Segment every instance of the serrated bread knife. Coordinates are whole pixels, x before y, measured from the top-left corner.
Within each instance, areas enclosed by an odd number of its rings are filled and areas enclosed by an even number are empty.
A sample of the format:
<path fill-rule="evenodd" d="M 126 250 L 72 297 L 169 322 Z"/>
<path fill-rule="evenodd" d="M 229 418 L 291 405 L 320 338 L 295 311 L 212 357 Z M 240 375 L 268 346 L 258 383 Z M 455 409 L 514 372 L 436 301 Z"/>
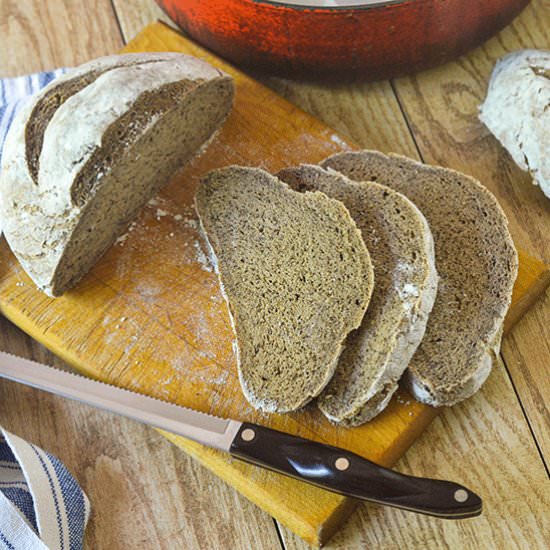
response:
<path fill-rule="evenodd" d="M 443 518 L 460 519 L 480 515 L 482 507 L 481 498 L 467 488 L 453 482 L 408 476 L 382 467 L 351 452 L 250 423 L 219 418 L 74 374 L 5 353 L 0 351 L 0 377 L 5 378 L 127 417 L 229 453 L 234 457 L 346 496 Z"/>

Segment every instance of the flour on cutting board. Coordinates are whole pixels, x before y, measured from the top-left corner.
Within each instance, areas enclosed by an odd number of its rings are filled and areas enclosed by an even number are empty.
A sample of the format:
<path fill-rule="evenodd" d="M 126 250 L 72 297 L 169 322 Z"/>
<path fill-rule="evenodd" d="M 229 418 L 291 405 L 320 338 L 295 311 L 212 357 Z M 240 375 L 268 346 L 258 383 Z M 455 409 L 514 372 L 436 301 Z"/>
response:
<path fill-rule="evenodd" d="M 331 134 L 330 136 L 330 140 L 340 146 L 346 149 L 349 149 L 349 145 L 339 136 L 336 134 Z"/>
<path fill-rule="evenodd" d="M 155 197 L 148 202 L 147 206 L 155 208 L 154 216 L 158 222 L 163 218 L 168 217 L 178 224 L 190 229 L 197 230 L 199 225 L 198 222 L 194 207 L 191 205 L 184 206 L 176 213 L 171 212 L 170 207 L 173 206 L 169 201 L 161 197 Z"/>
<path fill-rule="evenodd" d="M 169 215 L 169 212 L 163 209 L 157 208 L 155 216 L 158 222 L 161 218 Z"/>
<path fill-rule="evenodd" d="M 196 252 L 196 259 L 201 266 L 201 270 L 209 272 L 213 272 L 214 269 L 209 256 L 203 249 L 200 242 L 197 239 L 194 243 L 194 247 Z"/>
<path fill-rule="evenodd" d="M 126 232 L 116 239 L 115 244 L 117 245 L 124 246 L 125 243 L 130 233 L 135 229 L 137 225 L 137 221 L 133 221 L 129 226 Z"/>

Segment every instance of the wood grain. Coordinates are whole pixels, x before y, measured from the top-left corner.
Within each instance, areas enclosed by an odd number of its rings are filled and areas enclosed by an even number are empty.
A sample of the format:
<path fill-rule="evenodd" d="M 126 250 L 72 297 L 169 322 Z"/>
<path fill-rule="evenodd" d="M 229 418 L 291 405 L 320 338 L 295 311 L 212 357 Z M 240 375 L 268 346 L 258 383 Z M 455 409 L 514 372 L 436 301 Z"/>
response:
<path fill-rule="evenodd" d="M 163 11 L 154 0 L 112 0 L 113 6 L 116 12 L 120 27 L 125 43 L 127 43 L 132 39 L 146 26 L 157 21 L 161 21 L 175 28 L 176 26 Z"/>
<path fill-rule="evenodd" d="M 395 85 L 398 96 L 423 158 L 427 162 L 440 164 L 470 173 L 493 191 L 507 214 L 515 245 L 550 264 L 550 202 L 537 187 L 532 184 L 528 175 L 517 167 L 508 154 L 477 118 L 477 108 L 484 97 L 489 76 L 497 59 L 508 52 L 523 48 L 537 48 L 550 49 L 550 0 L 534 0 L 511 25 L 481 47 L 456 61 L 443 67 L 398 80 Z M 503 357 L 534 434 L 548 461 L 550 422 L 547 405 L 547 385 L 550 350 L 545 343 L 550 341 L 550 312 L 547 305 L 540 304 L 532 314 L 526 316 L 511 339 L 503 348 Z"/>
<path fill-rule="evenodd" d="M 504 325 L 504 332 L 509 333 L 524 316 L 530 308 L 538 303 L 541 297 L 545 295 L 546 290 L 550 284 L 550 267 L 540 261 L 535 259 L 520 249 L 518 252 L 521 274 L 518 273 L 518 277 L 514 286 L 512 300 L 514 304 L 514 308 L 509 311 L 506 317 Z"/>
<path fill-rule="evenodd" d="M 337 89 L 304 83 L 270 79 L 263 81 L 292 101 L 364 147 L 397 152 L 413 157 L 417 154 L 413 140 L 404 119 L 400 118 L 399 105 L 388 83 L 348 86 Z M 444 547 L 479 548 L 475 527 L 477 520 L 472 522 L 473 529 L 459 529 L 461 524 L 438 522 L 415 524 L 413 529 L 406 515 L 387 509 L 370 510 L 362 506 L 341 533 L 336 536 L 333 547 L 354 549 L 375 546 L 384 548 L 407 547 L 439 548 Z M 538 391 L 544 385 L 527 378 L 531 364 L 537 381 L 548 380 L 547 367 L 550 357 L 545 345 L 550 324 L 548 299 L 537 304 L 506 340 L 504 346 L 506 357 L 515 352 L 514 361 L 509 361 L 508 369 L 512 374 L 522 400 L 530 399 L 529 393 L 533 392 L 541 428 L 536 431 L 544 453 L 549 456 L 548 438 L 541 437 L 542 429 L 548 429 L 547 391 Z M 494 469 L 492 464 L 494 457 L 506 456 L 506 435 L 500 428 L 500 423 L 495 420 L 483 447 L 474 442 L 464 448 L 461 462 L 457 463 L 451 452 L 457 442 L 465 439 L 466 431 L 459 415 L 452 424 L 453 430 L 449 437 L 449 460 L 436 464 L 433 471 L 421 467 L 432 457 L 432 441 L 447 439 L 448 416 L 455 418 L 451 411 L 445 411 L 429 428 L 407 456 L 413 467 L 408 469 L 405 461 L 399 462 L 404 470 L 431 475 L 435 472 L 452 477 L 457 475 L 456 464 L 465 464 L 462 472 L 483 462 L 486 479 L 499 479 L 498 466 Z M 519 502 L 530 497 L 530 491 L 512 489 L 499 484 L 491 499 L 495 506 L 491 521 L 484 525 L 483 538 L 487 547 L 510 547 L 504 513 L 499 515 L 499 504 L 512 499 Z M 534 12 L 539 21 L 535 29 L 548 22 L 548 2 L 534 1 L 515 24 L 531 25 Z M 516 432 L 526 435 L 530 429 L 522 417 L 516 415 L 520 408 L 509 385 L 500 384 L 498 389 L 516 416 Z M 522 211 L 523 221 L 527 222 L 526 234 L 544 218 L 536 205 L 532 216 L 531 204 L 513 200 L 511 206 L 515 211 Z M 497 416 L 507 416 L 506 408 L 496 393 L 492 398 Z M 305 545 L 286 531 L 284 539 L 288 547 L 301 548 Z M 526 46 L 548 47 L 548 42 L 531 40 L 530 30 L 525 29 Z M 548 233 L 535 228 L 534 239 L 542 247 Z M 539 469 L 536 450 L 531 443 L 529 462 Z M 491 174 L 506 155 L 502 152 L 496 155 L 497 162 L 487 168 Z M 481 394 L 494 393 L 493 374 Z M 503 40 L 509 40 L 510 32 L 507 28 L 498 39 L 504 52 Z M 451 143 L 441 148 L 440 159 L 444 163 L 446 156 L 445 150 L 455 146 Z M 384 129 L 387 116 L 393 122 L 390 135 Z M 438 140 L 437 136 L 426 132 L 425 141 Z M 540 249 L 529 244 L 529 251 L 535 255 Z M 153 1 L 141 0 L 144 11 Z M 453 122 L 459 131 L 462 127 L 459 118 Z M 522 517 L 514 510 L 510 510 L 511 518 Z M 475 113 L 470 110 L 468 119 L 475 122 Z M 124 5 L 117 5 L 118 12 L 124 11 Z M 470 404 L 466 403 L 459 408 L 460 412 Z M 513 166 L 508 165 L 507 170 L 517 171 Z M 426 100 L 430 102 L 430 94 L 426 92 Z M 528 538 L 529 531 L 520 530 Z M 135 33 L 137 28 L 124 31 Z M 478 92 L 477 100 L 481 99 L 482 93 Z M 475 419 L 467 419 L 472 425 Z M 486 79 L 478 90 L 485 86 Z M 533 509 L 539 509 L 536 502 Z M 482 172 L 478 177 L 484 179 Z"/>
<path fill-rule="evenodd" d="M 548 548 L 550 497 L 550 483 L 526 424 L 503 365 L 498 366 L 480 392 L 471 399 L 444 412 L 436 418 L 432 424 L 397 466 L 399 470 L 417 475 L 434 476 L 449 479 L 458 479 L 477 488 L 484 501 L 483 514 L 477 519 L 451 522 L 379 507 L 362 505 L 349 521 L 326 546 L 326 550 L 363 550 L 367 548 L 386 550 L 417 548 L 428 549 L 533 549 L 544 550 Z M 287 550 L 304 550 L 307 546 L 288 530 L 283 530 L 283 539 Z"/>
<path fill-rule="evenodd" d="M 518 326 L 503 343 L 503 353 L 511 377 L 535 436 L 547 469 L 550 475 L 550 379 L 549 373 L 550 357 L 550 339 L 544 336 L 550 326 L 550 292 L 546 291 L 545 300 L 540 300 L 530 312 L 527 318 L 522 322 Z"/>
<path fill-rule="evenodd" d="M 175 548 L 204 549 L 220 549 L 280 548 L 280 544 L 273 521 L 270 517 L 166 440 L 154 430 L 131 421 L 10 382 L 0 381 L 0 422 L 6 429 L 46 449 L 59 457 L 76 477 L 92 502 L 92 514 L 86 534 L 85 548 L 91 550 L 116 550 L 124 548 L 156 548 L 168 550 Z M 22 338 L 19 331 L 4 319 L 0 319 L 0 348 L 63 368 L 63 363 L 28 338 Z"/>
<path fill-rule="evenodd" d="M 72 66 L 80 64 L 92 58 L 112 53 L 122 47 L 122 39 L 109 0 L 97 0 L 91 3 L 84 0 L 57 0 L 53 2 L 17 2 L 9 0 L 0 2 L 0 33 L 2 44 L 0 51 L 0 77 L 12 76 L 64 66 Z"/>
<path fill-rule="evenodd" d="M 397 100 L 389 81 L 341 86 L 332 86 L 294 81 L 278 78 L 264 78 L 257 76 L 260 80 L 290 101 L 322 121 L 336 131 L 361 147 L 379 150 L 385 152 L 393 151 L 413 158 L 417 157 L 416 145 L 406 125 Z"/>
<path fill-rule="evenodd" d="M 379 89 L 382 104 L 398 106 L 397 101 L 389 94 L 390 85 L 347 87 L 332 91 L 328 89 L 320 91 L 305 84 L 291 84 L 286 93 L 296 104 L 303 100 L 303 106 L 328 122 L 332 126 L 362 145 L 387 151 L 392 150 L 413 156 L 412 141 L 404 123 L 397 118 L 391 135 L 386 135 L 380 128 L 384 118 L 376 103 L 372 102 L 373 90 Z M 366 507 L 361 507 L 348 526 L 337 539 L 340 548 L 364 548 L 378 544 L 383 548 L 395 548 L 398 542 L 405 540 L 404 547 L 421 547 L 432 548 L 449 547 L 480 548 L 474 529 L 460 529 L 458 540 L 455 534 L 459 523 L 441 522 L 411 525 L 411 517 L 386 509 L 376 509 L 376 515 Z M 492 457 L 498 457 L 502 450 L 502 440 L 508 435 L 501 429 L 497 418 L 489 433 L 494 435 L 479 446 L 477 442 L 469 443 L 462 451 L 461 461 L 457 462 L 451 452 L 457 442 L 465 439 L 465 422 L 459 416 L 453 426 L 452 434 L 446 439 L 448 423 L 441 421 L 452 412 L 446 411 L 430 428 L 408 456 L 413 471 L 417 474 L 445 476 L 443 468 L 450 467 L 449 476 L 457 476 L 454 468 L 457 464 L 465 464 L 460 470 L 467 475 L 461 480 L 467 484 L 469 467 L 475 468 L 479 462 L 484 463 L 487 479 L 499 478 L 491 464 Z M 547 301 L 538 305 L 515 329 L 511 338 L 518 339 L 518 361 L 507 367 L 512 371 L 515 364 L 527 369 L 532 365 L 533 357 L 540 352 L 542 358 L 535 360 L 535 372 L 544 378 L 549 357 L 540 342 L 549 323 L 548 315 L 549 309 Z M 27 47 L 27 33 L 32 34 L 40 28 L 48 43 L 62 44 L 70 39 L 64 34 L 46 32 L 38 19 L 33 21 L 33 26 L 19 27 L 9 33 L 10 44 L 24 45 L 28 50 L 18 46 L 20 65 L 10 64 L 13 54 L 10 47 L 7 67 L 4 62 L 8 54 L 1 58 L 0 68 L 6 76 L 41 68 L 48 68 L 58 64 L 70 64 L 70 58 L 80 53 L 57 47 L 51 48 L 59 58 L 56 64 L 47 59 L 42 67 L 35 62 L 42 54 Z M 133 0 L 129 2 L 115 1 L 120 21 L 126 33 L 137 34 L 139 27 L 131 28 L 132 21 L 139 21 L 139 26 L 145 22 L 156 6 L 152 0 Z M 508 532 L 503 522 L 497 516 L 483 532 L 484 547 L 511 547 L 503 534 Z M 6 25 L 14 25 L 5 16 L 22 11 L 33 13 L 40 9 L 28 2 L 16 4 L 12 2 L 1 5 L 0 26 L 4 37 Z M 531 494 L 515 484 L 504 487 L 500 483 L 494 499 L 496 507 L 500 501 L 512 500 L 520 503 Z M 158 523 L 162 524 L 165 515 L 151 515 L 146 519 L 152 525 L 137 548 L 158 545 L 155 537 Z M 429 469 L 422 470 L 422 464 L 430 464 L 434 441 L 442 441 L 441 445 L 448 449 L 448 462 L 439 462 Z M 18 334 L 11 334 L 6 348 L 14 351 L 28 349 L 29 339 Z M 90 36 L 87 19 L 84 15 L 73 22 L 73 29 L 85 36 Z M 125 526 L 105 522 L 105 530 L 116 525 L 118 540 L 133 540 L 131 530 L 124 531 Z M 62 431 L 65 419 L 60 417 L 61 425 L 51 422 L 44 426 L 40 433 L 50 432 L 54 441 L 56 432 Z M 101 30 L 111 26 L 104 24 L 104 15 L 98 13 L 98 20 L 103 21 L 98 33 L 96 48 L 101 48 L 106 39 Z M 544 23 L 548 4 L 535 1 L 540 24 Z M 269 535 L 263 543 L 259 540 L 249 547 L 274 549 L 275 545 Z M 512 208 L 523 209 L 525 220 L 532 224 L 530 206 L 516 202 Z M 181 522 L 181 518 L 175 516 L 171 521 L 182 528 L 193 531 L 196 527 L 189 521 Z M 519 434 L 528 434 L 528 426 L 518 417 L 515 429 Z M 113 453 L 123 452 L 115 438 L 109 442 Z M 513 509 L 508 511 L 513 519 L 521 518 L 525 511 Z M 134 443 L 142 454 L 146 448 L 142 439 L 136 438 Z M 93 438 L 86 450 L 86 456 L 93 454 L 96 442 Z M 136 425 L 127 422 L 124 428 L 125 434 L 136 429 Z M 106 426 L 98 423 L 95 429 L 98 438 Z M 260 533 L 270 533 L 267 524 L 258 525 Z M 492 387 L 493 375 L 482 391 L 487 393 Z M 291 541 L 289 537 L 286 544 L 302 548 L 304 544 Z M 544 512 L 544 507 L 534 502 L 532 510 Z M 500 385 L 499 390 L 511 395 L 510 387 Z M 99 2 L 99 9 L 111 10 L 106 2 Z M 196 471 L 197 477 L 211 475 L 200 469 Z M 178 532 L 174 538 L 174 546 L 181 546 Z M 202 547 L 214 548 L 205 537 Z M 239 523 L 234 526 L 238 531 L 246 529 L 244 524 Z M 33 403 L 37 392 L 33 392 L 26 397 Z M 139 504 L 145 509 L 149 508 L 149 502 L 145 500 Z M 534 237 L 543 242 L 547 233 Z M 151 483 L 147 495 L 155 490 L 155 484 Z M 143 472 L 150 472 L 145 458 Z M 81 5 L 76 0 L 63 5 Z M 402 470 L 408 469 L 407 463 L 401 462 Z M 136 477 L 133 486 L 140 485 L 140 480 Z M 522 345 L 526 333 L 531 337 Z M 94 418 L 96 413 L 90 410 L 89 417 Z M 522 535 L 529 536 L 528 532 L 520 529 Z M 49 48 L 41 44 L 42 53 Z M 208 522 L 209 514 L 204 514 L 204 521 Z M 531 390 L 534 385 L 527 383 L 526 387 Z M 530 455 L 533 445 L 527 445 Z M 102 531 L 98 530 L 99 545 Z M 108 35 L 107 42 L 116 35 Z M 113 421 L 109 416 L 105 424 Z M 536 462 L 528 461 L 535 468 Z M 517 403 L 511 408 L 517 411 Z M 477 519 L 470 523 L 475 527 Z M 213 484 L 218 482 L 210 477 Z M 536 324 L 531 322 L 536 316 Z M 528 543 L 520 546 L 529 547 Z"/>
<path fill-rule="evenodd" d="M 510 51 L 527 47 L 550 48 L 550 0 L 534 0 L 513 23 L 492 39 L 472 53 L 442 67 L 395 81 L 396 91 L 423 158 L 427 162 L 451 167 L 465 172 L 477 178 L 495 194 L 508 216 L 511 231 L 517 246 L 550 263 L 550 204 L 538 187 L 532 185 L 527 174 L 519 169 L 496 140 L 477 118 L 478 108 L 485 96 L 488 80 L 496 60 Z"/>
<path fill-rule="evenodd" d="M 382 464 L 392 465 L 436 414 L 432 408 L 421 405 L 402 392 L 375 421 L 353 430 L 333 427 L 314 406 L 291 415 L 266 415 L 252 408 L 240 390 L 232 344 L 233 334 L 216 276 L 197 260 L 197 247 L 201 247 L 193 207 L 194 191 L 200 177 L 211 169 L 230 164 L 260 165 L 273 172 L 287 165 L 304 161 L 315 162 L 349 146 L 332 130 L 240 72 L 221 62 L 160 23 L 141 33 L 126 47 L 125 51 L 181 51 L 203 57 L 233 74 L 237 90 L 234 108 L 219 135 L 199 158 L 190 163 L 142 214 L 124 242 L 112 248 L 77 288 L 61 298 L 51 299 L 37 291 L 5 245 L 0 251 L 0 311 L 24 330 L 82 372 L 99 379 L 223 417 L 251 421 L 349 449 Z M 186 449 L 262 507 L 311 542 L 319 542 L 319 535 L 330 536 L 330 527 L 350 506 L 344 498 L 251 466 L 231 461 L 228 457 L 172 436 L 172 440 Z"/>

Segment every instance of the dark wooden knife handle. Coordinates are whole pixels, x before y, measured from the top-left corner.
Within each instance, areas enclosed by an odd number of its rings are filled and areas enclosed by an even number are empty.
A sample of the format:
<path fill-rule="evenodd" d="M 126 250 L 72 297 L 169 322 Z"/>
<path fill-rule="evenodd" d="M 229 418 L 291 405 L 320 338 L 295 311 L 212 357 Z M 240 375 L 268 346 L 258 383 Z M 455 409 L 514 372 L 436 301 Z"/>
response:
<path fill-rule="evenodd" d="M 453 482 L 408 476 L 380 466 L 351 452 L 253 424 L 244 423 L 232 442 L 230 453 L 237 458 L 281 473 L 340 494 L 372 502 L 435 516 L 453 519 L 472 517 L 481 514 L 482 502 L 479 496 L 462 486 Z"/>

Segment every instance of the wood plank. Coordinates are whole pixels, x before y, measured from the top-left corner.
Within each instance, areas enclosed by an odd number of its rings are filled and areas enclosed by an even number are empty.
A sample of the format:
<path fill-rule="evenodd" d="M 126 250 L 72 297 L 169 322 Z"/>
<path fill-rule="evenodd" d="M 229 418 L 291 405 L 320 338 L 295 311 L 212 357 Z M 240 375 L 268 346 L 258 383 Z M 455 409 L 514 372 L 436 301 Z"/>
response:
<path fill-rule="evenodd" d="M 276 527 L 270 517 L 159 435 L 155 430 L 124 419 L 8 382 L 0 381 L 0 421 L 6 429 L 36 443 L 60 457 L 75 475 L 92 501 L 93 513 L 87 530 L 85 547 L 91 550 L 108 550 L 121 547 L 134 548 L 200 548 L 208 541 L 208 548 L 272 549 L 280 548 Z M 122 39 L 109 1 L 85 2 L 81 0 L 51 2 L 0 2 L 0 35 L 9 48 L 0 48 L 0 77 L 13 76 L 56 67 L 76 65 L 97 56 L 114 53 L 122 46 Z M 0 349 L 64 368 L 65 364 L 6 320 L 0 317 Z"/>
<path fill-rule="evenodd" d="M 401 103 L 425 161 L 451 167 L 471 174 L 490 188 L 500 201 L 510 221 L 510 228 L 516 244 L 530 254 L 550 264 L 550 202 L 539 189 L 531 184 L 529 177 L 516 166 L 508 154 L 477 118 L 477 109 L 485 95 L 488 80 L 496 60 L 508 52 L 523 48 L 550 48 L 550 0 L 533 0 L 514 22 L 485 44 L 457 61 L 436 69 L 398 80 L 395 85 Z M 550 420 L 540 382 L 548 379 L 544 375 L 550 362 L 550 349 L 544 343 L 550 341 L 549 306 L 541 304 L 533 314 L 527 315 L 510 341 L 503 346 L 503 357 L 525 410 L 526 414 L 546 461 L 550 463 Z"/>
<path fill-rule="evenodd" d="M 122 45 L 122 38 L 109 0 L 98 0 L 90 3 L 85 0 L 58 0 L 54 2 L 0 2 L 0 34 L 3 46 L 0 50 L 0 77 L 14 76 L 64 66 L 74 66 L 96 57 L 117 51 Z"/>
<path fill-rule="evenodd" d="M 350 126 L 351 127 L 353 126 L 352 121 L 353 119 L 351 118 L 346 119 L 348 120 L 346 124 Z"/>
<path fill-rule="evenodd" d="M 386 139 L 384 131 L 380 137 L 379 129 L 384 127 L 384 110 L 372 102 L 373 90 L 377 86 L 385 88 L 384 84 L 347 86 L 337 89 L 315 85 L 267 79 L 263 80 L 293 102 L 326 122 L 341 133 L 349 137 L 364 147 L 388 151 L 394 151 L 414 157 L 416 153 L 409 134 L 404 129 L 404 125 L 393 124 L 392 129 L 397 129 L 398 139 Z M 358 541 L 351 535 L 362 532 L 367 534 L 374 524 L 364 521 L 366 517 L 362 507 L 360 512 L 354 515 L 355 526 L 345 530 L 343 548 L 365 547 L 369 543 L 380 543 L 377 539 L 367 541 L 362 538 Z M 445 534 L 451 531 L 453 524 L 444 523 L 440 525 L 423 526 L 420 533 L 416 532 L 417 537 L 410 537 L 409 542 L 430 541 L 436 540 L 435 531 Z M 375 525 L 390 525 L 387 547 L 394 547 L 393 540 L 403 532 L 400 522 L 392 521 L 388 517 L 399 513 L 388 510 L 379 510 L 382 516 Z M 422 440 L 415 445 L 414 456 L 431 455 L 430 446 L 423 443 L 435 432 L 436 437 L 442 425 L 438 420 Z M 486 539 L 493 542 L 489 546 L 498 546 L 496 540 L 507 542 L 502 536 L 502 525 L 498 524 L 492 537 Z M 471 537 L 463 536 L 462 540 L 464 547 L 477 547 L 477 539 L 474 532 Z M 542 323 L 530 331 L 533 339 L 540 338 Z M 533 314 L 517 328 L 516 332 L 533 325 L 531 321 Z M 495 495 L 495 503 L 507 498 L 507 490 Z M 383 91 L 382 95 L 383 101 L 398 104 Z M 546 369 L 539 361 L 535 370 L 543 375 Z M 518 429 L 526 433 L 528 429 L 524 422 L 518 421 Z M 541 304 L 535 310 L 539 311 L 549 311 Z M 485 464 L 491 464 L 490 456 L 484 456 Z M 497 448 L 500 441 L 498 432 L 494 442 Z M 548 363 L 548 356 L 543 354 L 540 359 Z M 456 438 L 461 439 L 460 429 L 457 429 Z M 529 345 L 524 350 L 529 358 Z M 434 473 L 425 471 L 426 476 Z M 543 276 L 540 283 L 545 284 Z M 516 342 L 513 337 L 509 342 Z M 504 412 L 497 408 L 497 412 Z"/>
<path fill-rule="evenodd" d="M 157 21 L 161 21 L 175 28 L 176 26 L 163 11 L 154 0 L 111 0 L 117 16 L 125 43 L 129 42 L 132 39 L 146 26 Z"/>
<path fill-rule="evenodd" d="M 550 379 L 549 373 L 550 357 L 550 340 L 548 327 L 550 327 L 550 292 L 546 291 L 545 300 L 540 300 L 532 309 L 525 320 L 519 323 L 517 327 L 503 343 L 503 353 L 516 390 L 519 396 L 544 459 L 548 471 L 550 472 Z"/>
<path fill-rule="evenodd" d="M 154 205 L 147 206 L 123 245 L 113 247 L 74 291 L 55 301 L 38 292 L 4 245 L 0 270 L 0 310 L 20 327 L 83 372 L 104 380 L 221 416 L 252 421 L 347 448 L 383 464 L 393 464 L 432 419 L 436 411 L 411 400 L 402 393 L 376 421 L 352 430 L 331 426 L 314 406 L 291 415 L 266 415 L 251 408 L 240 390 L 232 347 L 233 334 L 215 274 L 207 272 L 197 259 L 196 245 L 200 246 L 192 208 L 194 192 L 199 177 L 210 169 L 232 163 L 261 165 L 273 172 L 290 163 L 304 161 L 316 162 L 346 146 L 345 142 L 330 129 L 248 77 L 226 66 L 236 79 L 237 95 L 234 110 L 218 137 L 201 157 L 188 165 L 163 192 Z M 327 534 L 350 505 L 341 497 L 247 465 L 235 463 L 211 450 L 200 450 L 201 461 L 216 470 L 258 504 L 314 543 Z M 133 41 L 127 51 L 162 50 L 184 51 L 221 63 L 159 23 Z M 180 438 L 176 442 L 193 452 L 193 445 Z M 176 213 L 185 218 L 176 222 Z"/>
<path fill-rule="evenodd" d="M 481 391 L 469 400 L 441 413 L 396 467 L 401 471 L 412 474 L 460 480 L 478 491 L 484 501 L 484 509 L 481 517 L 460 521 L 447 521 L 381 507 L 362 505 L 349 521 L 326 546 L 326 550 L 362 550 L 368 548 L 387 550 L 417 548 L 438 550 L 442 548 L 475 550 L 480 549 L 513 548 L 546 550 L 548 545 L 550 498 L 550 482 L 538 454 L 503 365 L 495 369 Z M 286 550 L 304 550 L 308 547 L 287 529 L 282 530 Z"/>
<path fill-rule="evenodd" d="M 518 510 L 514 503 L 530 497 L 533 484 L 540 482 L 547 487 L 547 480 L 533 440 L 529 440 L 529 429 L 505 372 L 501 369 L 493 373 L 479 395 L 467 402 L 443 412 L 427 429 L 396 467 L 410 474 L 461 479 L 463 483 L 476 487 L 477 479 L 483 474 L 485 487 L 490 487 L 490 493 L 483 493 L 485 509 L 482 519 L 462 522 L 444 522 L 430 518 L 416 517 L 395 510 L 361 506 L 344 527 L 331 540 L 326 548 L 342 550 L 357 550 L 370 547 L 385 549 L 418 547 L 429 548 L 480 548 L 482 539 L 484 547 L 509 547 L 517 532 L 511 534 L 508 518 L 530 517 L 529 509 Z M 311 112 L 362 146 L 387 152 L 393 151 L 418 158 L 417 151 L 405 141 L 380 135 L 380 109 L 372 104 L 371 85 L 358 84 L 340 89 L 277 79 L 264 80 L 299 106 Z M 547 418 L 549 392 L 544 390 L 548 383 L 547 370 L 541 366 L 548 363 L 547 345 L 540 342 L 544 322 L 550 327 L 550 309 L 540 301 L 531 314 L 504 340 L 506 353 L 511 346 L 521 346 L 521 351 L 532 356 L 531 347 L 541 350 L 542 357 L 538 357 L 537 381 L 528 385 L 542 420 Z M 510 453 L 523 450 L 517 439 L 511 443 L 501 425 L 500 416 L 506 420 L 511 410 L 514 418 L 511 424 L 528 447 L 526 458 L 536 474 L 520 488 L 515 485 L 513 490 L 499 482 L 501 463 L 506 469 Z M 481 408 L 481 413 L 492 419 L 492 431 L 486 433 L 483 447 L 467 435 L 475 425 L 475 408 Z M 545 548 L 543 515 L 539 514 L 536 520 L 538 524 L 533 536 L 519 525 L 519 533 L 527 538 L 518 547 Z M 521 255 L 525 271 L 536 288 L 539 284 L 546 289 L 548 282 L 548 269 L 539 263 L 533 270 Z M 281 526 L 286 549 L 306 548 L 305 544 L 287 529 Z M 459 462 L 452 453 L 457 441 L 469 440 Z M 446 459 L 433 463 L 434 445 L 438 445 L 442 455 L 447 453 Z M 471 403 L 492 400 L 492 411 Z M 507 330 L 511 329 L 517 321 L 513 314 L 506 322 Z M 512 477 L 523 481 L 519 472 L 511 472 Z M 536 315 L 539 319 L 535 326 L 530 321 Z M 541 422 L 539 433 L 549 425 Z M 519 365 L 524 367 L 518 350 Z"/>
<path fill-rule="evenodd" d="M 529 309 L 544 295 L 546 290 L 550 284 L 550 267 L 539 261 L 531 257 L 524 251 L 520 249 L 518 252 L 519 261 L 521 265 L 521 271 L 514 286 L 512 300 L 516 306 L 510 311 L 505 320 L 504 331 L 508 334 Z"/>
<path fill-rule="evenodd" d="M 397 151 L 410 156 L 415 156 L 416 152 L 415 145 L 407 128 L 394 95 L 388 82 L 334 88 L 273 78 L 263 78 L 262 81 L 284 97 L 354 141 L 364 146 L 387 151 Z M 134 0 L 129 4 L 120 0 L 113 0 L 126 41 L 135 36 L 141 29 L 144 24 L 153 23 L 157 18 L 159 9 L 153 0 Z M 342 506 L 333 515 L 333 521 L 327 527 L 324 534 L 317 536 L 318 540 L 328 540 L 354 505 L 352 501 L 342 500 Z M 202 461 L 208 460 L 209 467 L 219 472 L 223 465 L 223 458 L 214 454 L 205 456 L 203 447 L 190 442 L 185 450 L 199 456 Z M 310 502 L 314 504 L 327 495 L 320 491 Z M 375 131 L 364 132 L 367 127 Z M 237 484 L 237 480 L 233 476 L 232 483 Z M 281 529 L 292 532 L 281 525 Z M 295 535 L 295 540 L 301 540 Z"/>
<path fill-rule="evenodd" d="M 77 479 L 92 502 L 92 514 L 86 534 L 85 547 L 90 550 L 109 550 L 119 548 L 157 548 L 161 549 L 188 548 L 237 549 L 275 549 L 281 547 L 273 521 L 270 517 L 166 440 L 154 430 L 129 420 L 13 383 L 1 380 L 0 385 L 0 412 L 2 425 L 8 430 L 42 447 L 60 458 Z M 64 364 L 5 320 L 0 318 L 0 349 L 64 368 Z"/>
<path fill-rule="evenodd" d="M 362 148 L 367 148 L 387 152 L 393 151 L 417 159 L 417 150 L 389 81 L 385 81 L 373 83 L 338 86 L 287 80 L 279 78 L 270 78 L 258 76 L 260 80 L 290 101 L 314 116 Z"/>

